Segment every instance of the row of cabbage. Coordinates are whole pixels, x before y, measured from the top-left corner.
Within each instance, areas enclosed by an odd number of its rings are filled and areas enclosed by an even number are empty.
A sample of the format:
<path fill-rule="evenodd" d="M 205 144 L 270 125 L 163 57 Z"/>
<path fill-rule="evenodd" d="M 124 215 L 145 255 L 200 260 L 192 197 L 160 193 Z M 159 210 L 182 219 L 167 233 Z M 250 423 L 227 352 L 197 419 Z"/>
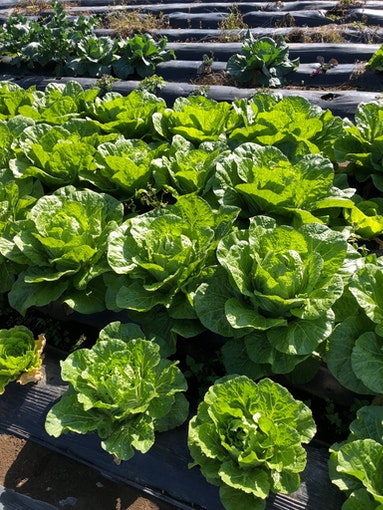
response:
<path fill-rule="evenodd" d="M 220 486 L 220 495 L 225 508 L 264 508 L 267 493 L 296 491 L 306 459 L 302 443 L 310 441 L 316 432 L 310 410 L 269 378 L 278 373 L 308 381 L 322 362 L 347 389 L 372 397 L 383 393 L 383 258 L 378 255 L 383 229 L 382 102 L 359 105 L 354 122 L 336 117 L 300 97 L 283 97 L 260 93 L 251 98 L 228 103 L 197 96 L 177 99 L 171 108 L 154 94 L 137 90 L 126 96 L 113 92 L 102 95 L 98 87 L 83 89 L 75 80 L 64 84 L 49 84 L 44 91 L 24 89 L 11 82 L 0 82 L 0 290 L 19 313 L 57 301 L 83 314 L 127 310 L 130 318 L 140 325 L 113 323 L 100 333 L 100 339 L 92 349 L 76 351 L 62 365 L 62 377 L 71 384 L 69 391 L 47 416 L 48 433 L 98 431 L 104 448 L 118 459 L 129 459 L 136 449 L 145 452 L 153 445 L 155 431 L 175 427 L 187 419 L 186 382 L 176 364 L 166 359 L 177 352 L 177 339 L 192 338 L 203 332 L 223 338 L 222 361 L 228 376 L 212 385 L 189 425 L 190 452 L 209 482 Z M 383 502 L 383 486 L 375 474 L 383 458 L 383 414 L 380 405 L 361 409 L 348 440 L 332 447 L 331 478 L 352 500 L 374 509 Z M 4 369 L 0 376 L 3 387 L 7 380 Z M 41 337 L 35 354 L 41 352 Z"/>

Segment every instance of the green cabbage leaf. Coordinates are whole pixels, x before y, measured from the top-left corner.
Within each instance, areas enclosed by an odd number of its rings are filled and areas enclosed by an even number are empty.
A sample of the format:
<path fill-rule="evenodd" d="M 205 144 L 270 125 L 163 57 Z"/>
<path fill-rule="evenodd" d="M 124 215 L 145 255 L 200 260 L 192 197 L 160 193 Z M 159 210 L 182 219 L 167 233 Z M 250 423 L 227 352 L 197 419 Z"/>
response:
<path fill-rule="evenodd" d="M 175 135 L 172 140 L 168 150 L 160 157 L 152 161 L 152 169 L 155 182 L 160 188 L 164 188 L 170 190 L 174 196 L 192 193 L 204 195 L 211 189 L 213 179 L 216 169 L 216 161 L 228 154 L 228 151 L 223 150 L 222 144 L 214 142 L 204 142 L 197 146 L 180 135 Z"/>
<path fill-rule="evenodd" d="M 117 132 L 125 136 L 125 138 L 141 138 L 150 141 L 159 137 L 154 129 L 152 115 L 165 111 L 166 105 L 164 100 L 146 91 L 135 90 L 125 96 L 115 92 L 106 93 L 102 98 L 98 97 L 84 104 L 84 111 L 88 117 L 98 122 L 100 127 L 103 132 Z"/>
<path fill-rule="evenodd" d="M 383 138 L 381 127 L 383 116 L 383 102 L 380 100 L 369 103 L 360 103 L 356 109 L 354 123 L 348 122 L 345 126 L 345 132 L 344 136 L 339 136 L 335 144 L 335 155 L 338 162 L 347 162 L 347 173 L 352 173 L 359 182 L 371 181 L 377 190 L 383 191 Z"/>
<path fill-rule="evenodd" d="M 90 183 L 98 189 L 114 195 L 118 197 L 123 201 L 133 197 L 137 191 L 153 183 L 151 164 L 152 160 L 162 153 L 168 144 L 163 144 L 153 143 L 149 144 L 140 139 L 126 139 L 121 136 L 118 139 L 98 144 L 97 149 L 94 155 L 94 167 L 89 166 L 81 170 L 80 178 Z"/>
<path fill-rule="evenodd" d="M 154 113 L 153 118 L 153 122 L 157 133 L 169 141 L 177 134 L 192 142 L 197 144 L 207 141 L 216 141 L 221 137 L 225 137 L 226 130 L 231 128 L 232 124 L 236 116 L 230 103 L 223 101 L 219 102 L 203 96 L 192 96 L 188 97 L 178 97 L 175 101 L 172 108 L 168 108 L 162 112 Z"/>
<path fill-rule="evenodd" d="M 330 370 L 345 387 L 362 394 L 383 394 L 383 262 L 383 258 L 378 256 L 373 263 L 371 256 L 366 263 L 353 275 L 349 282 L 348 289 L 354 300 L 354 314 L 337 325 L 329 339 L 326 358 Z"/>
<path fill-rule="evenodd" d="M 249 142 L 253 142 L 261 145 L 278 147 L 290 159 L 294 156 L 310 153 L 315 154 L 321 153 L 332 161 L 335 161 L 334 150 L 335 141 L 343 136 L 344 128 L 344 121 L 339 117 L 334 116 L 330 110 L 325 110 L 310 103 L 307 99 L 297 96 L 289 96 L 283 97 L 276 94 L 272 95 L 262 93 L 254 95 L 252 98 L 235 101 L 233 106 L 238 116 L 235 125 L 229 135 L 230 142 L 238 144 Z"/>
<path fill-rule="evenodd" d="M 252 142 L 242 144 L 226 157 L 217 162 L 217 168 L 213 185 L 214 191 L 221 203 L 235 205 L 242 208 L 242 214 L 249 216 L 264 214 L 274 217 L 280 221 L 299 224 L 314 222 L 328 222 L 328 210 L 338 211 L 338 216 L 344 207 L 352 208 L 354 204 L 350 198 L 355 190 L 340 190 L 334 186 L 334 169 L 330 160 L 319 154 L 306 154 L 291 161 L 277 147 L 261 146 Z"/>

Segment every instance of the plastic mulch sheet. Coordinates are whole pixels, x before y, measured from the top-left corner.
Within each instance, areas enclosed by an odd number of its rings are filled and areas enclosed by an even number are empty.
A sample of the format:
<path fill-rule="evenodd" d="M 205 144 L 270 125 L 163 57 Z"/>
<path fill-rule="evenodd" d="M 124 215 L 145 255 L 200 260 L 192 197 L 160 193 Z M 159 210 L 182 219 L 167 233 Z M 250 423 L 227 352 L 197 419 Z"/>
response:
<path fill-rule="evenodd" d="M 49 409 L 65 390 L 66 386 L 60 378 L 59 359 L 54 353 L 47 353 L 45 359 L 45 379 L 37 384 L 22 386 L 15 383 L 8 385 L 5 393 L 0 398 L 0 431 L 28 438 L 53 450 L 92 467 L 114 481 L 123 482 L 141 490 L 149 492 L 181 509 L 188 510 L 196 506 L 210 510 L 219 510 L 223 508 L 220 502 L 217 487 L 208 484 L 197 467 L 189 469 L 188 465 L 191 460 L 187 446 L 187 425 L 169 432 L 158 434 L 155 445 L 145 455 L 137 452 L 131 460 L 117 465 L 109 454 L 101 448 L 99 438 L 92 434 L 86 435 L 68 434 L 56 439 L 47 434 L 44 427 L 45 417 Z M 304 510 L 319 510 L 325 497 L 327 510 L 338 510 L 341 505 L 341 494 L 329 481 L 327 464 L 328 456 L 327 449 L 308 446 L 308 461 L 307 466 L 301 477 L 302 481 L 300 489 L 296 493 L 289 495 L 273 495 L 268 499 L 267 510 Z"/>
<path fill-rule="evenodd" d="M 30 498 L 30 497 L 17 493 L 15 491 L 7 489 L 0 485 L 0 510 L 57 510 L 56 507 L 44 502 Z"/>

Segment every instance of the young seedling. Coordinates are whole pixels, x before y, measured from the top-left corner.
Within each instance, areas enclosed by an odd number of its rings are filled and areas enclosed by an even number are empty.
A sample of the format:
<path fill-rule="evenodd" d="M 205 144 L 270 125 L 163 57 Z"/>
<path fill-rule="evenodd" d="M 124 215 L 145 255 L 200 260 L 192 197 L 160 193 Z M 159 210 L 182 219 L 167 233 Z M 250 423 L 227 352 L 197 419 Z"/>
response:
<path fill-rule="evenodd" d="M 310 76 L 314 77 L 321 73 L 325 73 L 329 70 L 337 66 L 338 66 L 338 62 L 335 58 L 331 58 L 328 62 L 326 62 L 323 56 L 317 56 L 317 61 L 319 65 L 313 70 Z"/>

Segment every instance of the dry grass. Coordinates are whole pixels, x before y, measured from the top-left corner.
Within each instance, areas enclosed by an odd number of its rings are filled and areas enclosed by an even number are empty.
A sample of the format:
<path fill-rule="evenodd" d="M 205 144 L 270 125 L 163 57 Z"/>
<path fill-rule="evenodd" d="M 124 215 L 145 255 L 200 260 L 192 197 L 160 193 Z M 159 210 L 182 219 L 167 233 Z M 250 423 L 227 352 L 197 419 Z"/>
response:
<path fill-rule="evenodd" d="M 104 21 L 104 26 L 125 38 L 130 37 L 138 33 L 150 33 L 160 29 L 164 29 L 170 25 L 161 12 L 159 15 L 154 15 L 150 13 L 144 13 L 139 9 L 132 11 L 122 10 L 116 11 L 106 17 Z"/>
<path fill-rule="evenodd" d="M 352 15 L 349 11 L 355 8 L 361 8 L 366 4 L 366 0 L 358 1 L 360 0 L 339 0 L 338 3 L 326 12 L 326 16 L 332 18 L 337 21 L 341 23 L 352 21 Z"/>
<path fill-rule="evenodd" d="M 217 72 L 213 72 L 206 74 L 201 75 L 197 78 L 191 81 L 192 84 L 197 85 L 204 86 L 209 85 L 232 86 L 236 86 L 236 83 L 232 76 L 231 76 L 225 71 L 221 71 Z"/>
<path fill-rule="evenodd" d="M 13 10 L 15 14 L 20 14 L 26 16 L 37 16 L 47 12 L 52 9 L 52 5 L 50 0 L 19 0 L 17 4 Z M 69 3 L 64 1 L 62 3 L 64 9 L 71 7 L 78 5 L 74 2 Z"/>
<path fill-rule="evenodd" d="M 347 42 L 343 34 L 342 30 L 340 30 L 338 25 L 329 25 L 324 27 L 308 29 L 306 28 L 297 28 L 286 34 L 285 39 L 286 43 L 328 43 L 337 44 Z"/>

